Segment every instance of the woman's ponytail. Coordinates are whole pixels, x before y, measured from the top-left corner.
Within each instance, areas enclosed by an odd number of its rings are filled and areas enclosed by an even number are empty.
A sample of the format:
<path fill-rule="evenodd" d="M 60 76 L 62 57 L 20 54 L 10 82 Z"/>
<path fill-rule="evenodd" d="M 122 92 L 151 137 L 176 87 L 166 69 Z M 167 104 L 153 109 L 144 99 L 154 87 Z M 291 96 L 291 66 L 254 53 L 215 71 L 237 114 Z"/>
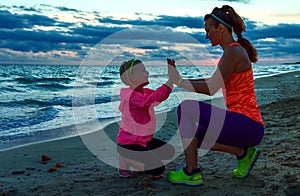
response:
<path fill-rule="evenodd" d="M 231 6 L 225 5 L 219 9 L 228 14 L 232 20 L 231 23 L 233 31 L 237 36 L 237 41 L 241 46 L 245 48 L 248 54 L 250 61 L 254 63 L 257 62 L 257 51 L 250 41 L 242 36 L 242 33 L 246 31 L 246 29 L 245 24 L 243 20 L 235 11 Z"/>

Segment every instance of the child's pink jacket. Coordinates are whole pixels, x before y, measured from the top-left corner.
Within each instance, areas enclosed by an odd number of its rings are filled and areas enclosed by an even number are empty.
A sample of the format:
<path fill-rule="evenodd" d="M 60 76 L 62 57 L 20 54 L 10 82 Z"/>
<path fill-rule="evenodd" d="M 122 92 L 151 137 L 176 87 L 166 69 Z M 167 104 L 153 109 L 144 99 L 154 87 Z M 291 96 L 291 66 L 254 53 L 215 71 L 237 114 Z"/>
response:
<path fill-rule="evenodd" d="M 147 88 L 143 88 L 143 93 L 135 91 L 130 88 L 122 88 L 120 92 L 120 97 L 121 101 L 118 109 L 122 112 L 122 121 L 119 130 L 116 141 L 120 144 L 136 144 L 141 145 L 145 147 L 152 138 L 155 131 L 156 123 L 156 118 L 154 110 L 154 106 L 157 106 L 161 102 L 168 98 L 172 90 L 172 89 L 164 84 L 155 90 Z"/>

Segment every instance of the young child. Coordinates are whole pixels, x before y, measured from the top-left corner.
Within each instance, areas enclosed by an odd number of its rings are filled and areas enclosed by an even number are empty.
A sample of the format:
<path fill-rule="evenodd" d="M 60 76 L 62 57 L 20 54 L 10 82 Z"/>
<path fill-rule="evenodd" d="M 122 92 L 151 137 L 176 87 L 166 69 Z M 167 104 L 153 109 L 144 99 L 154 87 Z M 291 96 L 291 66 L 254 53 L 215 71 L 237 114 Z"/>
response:
<path fill-rule="evenodd" d="M 122 120 L 116 140 L 117 142 L 117 149 L 120 155 L 119 160 L 119 175 L 122 177 L 128 177 L 131 175 L 130 166 L 132 166 L 139 170 L 145 171 L 146 174 L 151 174 L 155 176 L 160 176 L 166 168 L 162 160 L 169 160 L 174 156 L 175 150 L 173 146 L 159 139 L 153 137 L 156 125 L 156 119 L 154 110 L 154 106 L 158 105 L 163 101 L 167 99 L 171 92 L 173 87 L 172 83 L 169 80 L 164 84 L 155 90 L 144 87 L 149 84 L 148 78 L 149 74 L 141 60 L 133 59 L 122 63 L 120 67 L 120 77 L 123 83 L 129 87 L 127 88 L 122 88 L 120 92 L 121 103 L 120 101 L 119 109 L 122 113 Z"/>

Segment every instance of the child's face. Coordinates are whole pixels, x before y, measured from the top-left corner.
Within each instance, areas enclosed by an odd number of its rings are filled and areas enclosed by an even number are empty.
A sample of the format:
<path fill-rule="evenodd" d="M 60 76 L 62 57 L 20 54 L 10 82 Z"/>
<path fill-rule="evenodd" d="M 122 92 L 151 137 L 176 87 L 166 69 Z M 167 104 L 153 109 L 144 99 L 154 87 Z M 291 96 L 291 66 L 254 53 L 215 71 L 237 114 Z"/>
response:
<path fill-rule="evenodd" d="M 139 63 L 139 64 L 134 65 L 132 71 L 132 82 L 133 82 L 135 86 L 139 86 L 141 85 L 145 86 L 150 83 L 149 82 L 148 79 L 149 73 L 146 69 L 145 65 L 143 63 Z"/>

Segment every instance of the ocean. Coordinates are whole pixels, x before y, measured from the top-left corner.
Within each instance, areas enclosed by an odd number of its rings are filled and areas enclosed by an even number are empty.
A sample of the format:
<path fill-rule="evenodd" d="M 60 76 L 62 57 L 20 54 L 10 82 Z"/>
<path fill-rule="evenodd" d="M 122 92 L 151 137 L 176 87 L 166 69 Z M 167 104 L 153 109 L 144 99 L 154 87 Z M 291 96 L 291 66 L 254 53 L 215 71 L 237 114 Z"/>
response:
<path fill-rule="evenodd" d="M 86 124 L 97 121 L 104 125 L 108 122 L 119 120 L 121 114 L 118 110 L 119 100 L 119 92 L 120 88 L 125 87 L 121 82 L 119 78 L 119 66 L 82 66 L 60 65 L 22 65 L 0 65 L 0 151 L 10 148 L 28 144 L 78 135 L 75 125 L 82 124 Z M 208 96 L 197 94 L 175 87 L 168 99 L 155 108 L 155 112 L 163 112 L 168 111 L 177 106 L 183 99 L 190 98 L 201 100 L 207 100 L 222 96 L 220 91 L 212 98 Z M 255 65 L 253 67 L 255 78 L 266 77 L 278 74 L 300 70 L 300 65 L 291 64 L 277 65 Z M 178 66 L 179 71 L 184 78 L 191 78 L 210 77 L 215 69 L 215 66 Z M 167 81 L 167 66 L 148 66 L 149 78 L 150 84 L 146 87 L 155 89 Z"/>

